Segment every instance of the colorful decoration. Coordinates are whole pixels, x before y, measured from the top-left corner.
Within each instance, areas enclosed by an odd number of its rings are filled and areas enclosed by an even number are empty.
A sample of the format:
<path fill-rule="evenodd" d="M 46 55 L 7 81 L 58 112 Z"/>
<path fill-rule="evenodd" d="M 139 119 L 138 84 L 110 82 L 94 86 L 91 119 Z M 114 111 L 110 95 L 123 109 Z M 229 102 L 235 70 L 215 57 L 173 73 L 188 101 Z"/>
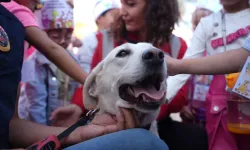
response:
<path fill-rule="evenodd" d="M 241 95 L 242 96 L 243 96 L 249 100 L 250 100 L 250 58 L 249 56 L 242 70 L 241 71 L 241 72 L 238 79 L 237 79 L 236 83 L 233 88 L 233 92 L 234 92 Z"/>
<path fill-rule="evenodd" d="M 10 43 L 8 37 L 8 36 L 3 28 L 0 26 L 0 51 L 7 52 L 10 50 Z"/>
<path fill-rule="evenodd" d="M 234 73 L 226 75 L 227 84 L 228 88 L 232 89 L 236 82 L 240 74 L 241 73 Z"/>
<path fill-rule="evenodd" d="M 41 11 L 42 21 L 42 26 L 44 30 L 54 29 L 67 28 L 74 28 L 73 15 L 73 10 L 70 5 L 65 1 L 67 0 L 50 0 L 45 2 L 43 7 Z"/>

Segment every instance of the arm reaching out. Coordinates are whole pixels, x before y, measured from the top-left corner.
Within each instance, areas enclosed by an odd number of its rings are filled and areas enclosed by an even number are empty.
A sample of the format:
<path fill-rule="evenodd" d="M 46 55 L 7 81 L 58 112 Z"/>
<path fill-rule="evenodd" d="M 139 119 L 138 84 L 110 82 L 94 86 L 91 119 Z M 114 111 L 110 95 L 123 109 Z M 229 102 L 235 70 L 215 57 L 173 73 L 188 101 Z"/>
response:
<path fill-rule="evenodd" d="M 172 58 L 166 58 L 166 59 L 168 66 L 169 72 L 171 75 L 180 74 L 193 74 L 208 75 L 225 74 L 232 73 L 240 71 L 240 69 L 244 64 L 248 56 L 250 56 L 250 52 L 244 49 L 245 48 L 240 48 L 238 49 L 229 51 L 222 53 L 216 55 L 199 58 L 176 60 Z"/>
<path fill-rule="evenodd" d="M 26 36 L 26 40 L 35 47 L 42 53 L 51 61 L 55 64 L 63 71 L 75 80 L 81 83 L 82 84 L 84 84 L 85 78 L 86 80 L 87 75 L 68 53 L 63 48 L 52 41 L 46 34 L 46 33 L 37 27 L 31 27 L 26 27 L 25 32 Z"/>

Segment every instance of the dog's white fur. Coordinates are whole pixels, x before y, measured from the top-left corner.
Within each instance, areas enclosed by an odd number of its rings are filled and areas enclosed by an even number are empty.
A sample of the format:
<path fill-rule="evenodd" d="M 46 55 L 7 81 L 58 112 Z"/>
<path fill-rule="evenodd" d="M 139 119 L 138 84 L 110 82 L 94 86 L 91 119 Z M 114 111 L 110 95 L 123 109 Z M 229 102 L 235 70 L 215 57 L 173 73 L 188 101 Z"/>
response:
<path fill-rule="evenodd" d="M 127 83 L 133 83 L 143 76 L 146 73 L 142 71 L 146 68 L 145 63 L 142 63 L 142 54 L 147 50 L 160 50 L 147 43 L 129 44 L 128 43 L 120 46 L 111 51 L 105 59 L 96 66 L 90 74 L 86 80 L 84 87 L 84 104 L 87 109 L 92 109 L 96 108 L 96 107 L 100 109 L 99 113 L 107 112 L 115 115 L 119 111 L 119 107 L 129 108 L 133 108 L 139 112 L 142 126 L 150 124 L 155 120 L 159 112 L 159 109 L 153 111 L 144 109 L 137 107 L 134 103 L 133 105 L 127 102 L 120 98 L 119 93 L 119 85 Z M 129 56 L 118 58 L 116 56 L 119 51 L 126 49 L 131 50 L 131 54 Z M 167 76 L 166 65 L 165 61 L 162 70 L 166 73 L 166 78 Z M 162 82 L 162 88 L 166 88 L 166 81 Z"/>

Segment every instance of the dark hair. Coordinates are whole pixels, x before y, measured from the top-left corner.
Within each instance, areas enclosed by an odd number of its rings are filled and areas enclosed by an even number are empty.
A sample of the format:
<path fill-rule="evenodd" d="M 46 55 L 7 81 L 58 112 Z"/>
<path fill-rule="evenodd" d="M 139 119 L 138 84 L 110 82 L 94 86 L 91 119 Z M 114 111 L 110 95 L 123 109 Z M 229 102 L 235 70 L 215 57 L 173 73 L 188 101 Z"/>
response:
<path fill-rule="evenodd" d="M 175 23 L 177 23 L 180 17 L 180 14 L 177 0 L 145 0 L 147 4 L 146 7 L 147 7 L 145 12 L 146 40 L 145 42 L 149 42 L 156 46 L 162 46 L 165 42 L 169 42 L 169 38 L 172 33 L 173 29 L 174 29 Z M 121 17 L 122 16 L 118 16 L 116 21 L 112 26 L 112 30 L 116 39 L 119 41 L 120 40 L 124 37 L 127 31 L 126 32 L 125 24 Z"/>

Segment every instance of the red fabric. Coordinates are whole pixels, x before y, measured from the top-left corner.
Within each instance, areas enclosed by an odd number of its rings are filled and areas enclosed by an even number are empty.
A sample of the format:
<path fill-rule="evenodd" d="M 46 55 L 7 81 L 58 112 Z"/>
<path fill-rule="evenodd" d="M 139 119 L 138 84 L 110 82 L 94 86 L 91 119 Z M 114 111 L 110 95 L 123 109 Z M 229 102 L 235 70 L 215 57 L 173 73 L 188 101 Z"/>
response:
<path fill-rule="evenodd" d="M 187 49 L 187 45 L 185 41 L 181 38 L 179 38 L 181 43 L 181 45 L 179 53 L 177 59 L 182 59 L 183 58 L 185 53 Z"/>
<path fill-rule="evenodd" d="M 161 106 L 161 109 L 159 114 L 157 118 L 157 120 L 163 120 L 165 118 L 171 114 L 169 113 L 175 113 L 179 112 L 182 108 L 184 106 L 188 104 L 188 99 L 187 95 L 188 91 L 188 84 L 186 83 L 179 91 L 175 97 L 169 104 L 165 104 Z"/>
<path fill-rule="evenodd" d="M 24 58 L 25 61 L 29 56 L 33 54 L 33 53 L 36 49 L 32 46 L 31 47 L 26 50 L 28 51 L 25 51 Z"/>
<path fill-rule="evenodd" d="M 100 31 L 99 33 L 96 34 L 98 35 L 96 35 L 98 43 L 95 51 L 93 55 L 91 66 L 91 71 L 96 65 L 97 67 L 97 65 L 102 59 L 102 46 L 103 48 L 102 44 L 103 46 L 102 41 L 102 37 L 103 37 Z"/>
<path fill-rule="evenodd" d="M 83 89 L 83 86 L 79 87 L 81 88 L 76 89 L 76 90 L 72 97 L 71 103 L 74 104 L 78 105 L 81 109 L 82 107 L 82 109 L 84 113 L 88 111 L 87 110 L 84 106 L 83 101 L 83 91 L 82 93 Z"/>
<path fill-rule="evenodd" d="M 175 112 L 179 112 L 183 106 L 187 104 L 188 88 L 187 84 L 185 84 L 180 90 L 174 99 L 168 104 L 164 104 L 161 108 L 160 114 L 159 115 L 157 119 L 159 120 L 163 119 L 168 116 L 169 116 L 170 113 Z M 103 34 L 99 33 L 97 35 L 98 42 L 99 41 L 96 49 L 93 56 L 92 60 L 91 69 L 93 69 L 102 59 L 102 35 Z M 180 50 L 178 55 L 178 59 L 182 59 L 186 51 L 187 47 L 186 43 L 181 37 L 180 39 L 181 45 Z M 167 43 L 160 47 L 160 49 L 161 49 L 165 52 L 170 54 L 171 55 L 170 45 Z M 83 104 L 76 101 L 81 99 L 77 98 L 78 99 L 71 102 L 76 104 Z M 134 40 L 136 38 L 135 35 L 130 35 L 129 38 Z M 116 47 L 120 44 L 116 42 L 114 44 L 115 48 Z M 83 105 L 79 106 L 84 109 Z M 126 42 L 125 40 L 124 43 Z M 80 94 L 82 93 L 81 91 Z"/>

